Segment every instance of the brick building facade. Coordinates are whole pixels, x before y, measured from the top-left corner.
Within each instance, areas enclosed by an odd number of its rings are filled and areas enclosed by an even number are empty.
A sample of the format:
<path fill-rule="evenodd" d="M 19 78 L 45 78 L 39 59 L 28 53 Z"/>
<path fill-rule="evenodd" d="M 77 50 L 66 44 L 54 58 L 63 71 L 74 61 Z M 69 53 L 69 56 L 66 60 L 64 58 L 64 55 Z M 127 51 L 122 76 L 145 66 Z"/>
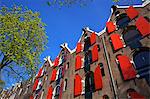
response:
<path fill-rule="evenodd" d="M 134 99 L 149 99 L 150 95 L 150 47 L 150 16 L 148 12 L 150 11 L 150 5 L 148 0 L 141 5 L 135 6 L 112 6 L 111 11 L 112 12 L 106 24 L 106 28 L 102 31 L 98 33 L 93 31 L 88 28 L 83 28 L 81 37 L 80 38 L 75 49 L 71 51 L 68 47 L 66 43 L 62 44 L 60 52 L 54 61 L 51 60 L 50 57 L 45 58 L 45 64 L 41 67 L 32 84 L 25 84 L 26 87 L 20 87 L 14 91 L 10 91 L 14 93 L 10 95 L 3 95 L 2 99 L 6 96 L 10 97 L 16 92 L 14 98 L 17 99 L 72 99 Z"/>

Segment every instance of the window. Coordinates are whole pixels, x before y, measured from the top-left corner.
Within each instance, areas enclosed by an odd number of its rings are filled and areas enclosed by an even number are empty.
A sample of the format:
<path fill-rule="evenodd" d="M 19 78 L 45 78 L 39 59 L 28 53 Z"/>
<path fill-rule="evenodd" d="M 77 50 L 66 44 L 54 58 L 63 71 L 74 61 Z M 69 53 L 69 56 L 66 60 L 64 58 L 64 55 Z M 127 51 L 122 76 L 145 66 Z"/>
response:
<path fill-rule="evenodd" d="M 141 38 L 142 40 L 142 35 L 141 37 L 140 33 L 136 28 L 136 26 L 130 25 L 132 26 L 128 26 L 126 31 L 125 29 L 123 32 L 123 38 L 127 46 L 128 46 L 132 49 L 141 47 L 142 46 L 140 42 Z"/>
<path fill-rule="evenodd" d="M 113 11 L 113 13 L 116 12 L 117 8 L 115 5 L 112 5 L 111 7 Z"/>
<path fill-rule="evenodd" d="M 86 74 L 85 83 L 85 92 L 93 92 L 95 90 L 94 77 L 94 73 L 91 71 Z"/>
<path fill-rule="evenodd" d="M 86 32 L 84 35 L 85 40 L 86 39 L 88 35 L 87 34 Z"/>
<path fill-rule="evenodd" d="M 63 89 L 63 91 L 66 91 L 67 89 L 67 79 L 65 79 Z"/>
<path fill-rule="evenodd" d="M 100 50 L 100 45 L 97 45 L 98 49 L 99 52 Z"/>
<path fill-rule="evenodd" d="M 69 69 L 69 62 L 67 62 L 66 66 L 66 70 Z"/>
<path fill-rule="evenodd" d="M 99 63 L 99 65 L 101 69 L 102 76 L 105 76 L 105 73 L 103 63 Z"/>
<path fill-rule="evenodd" d="M 123 28 L 127 26 L 130 21 L 130 20 L 126 13 L 124 13 L 120 14 L 120 15 L 116 17 L 116 23 L 118 27 L 119 28 Z"/>
<path fill-rule="evenodd" d="M 84 51 L 88 51 L 88 50 L 91 45 L 89 44 L 91 44 L 90 41 L 90 37 L 88 37 L 83 41 L 85 42 L 84 45 Z"/>
<path fill-rule="evenodd" d="M 115 14 L 115 16 L 118 16 L 120 13 L 120 11 L 116 11 Z"/>
<path fill-rule="evenodd" d="M 59 94 L 60 86 L 56 86 L 56 91 L 55 96 L 58 96 Z"/>
<path fill-rule="evenodd" d="M 103 99 L 109 99 L 108 95 L 103 95 Z"/>
<path fill-rule="evenodd" d="M 95 90 L 94 77 L 94 73 L 91 71 L 86 74 L 85 83 L 85 99 L 92 99 L 92 92 L 96 91 Z"/>
<path fill-rule="evenodd" d="M 90 71 L 90 65 L 92 62 L 92 55 L 91 51 L 89 51 L 85 53 L 84 62 L 84 68 L 85 72 Z"/>
<path fill-rule="evenodd" d="M 117 80 L 115 82 L 118 89 L 118 84 Z"/>
<path fill-rule="evenodd" d="M 150 71 L 149 73 L 150 69 L 150 60 L 149 62 L 150 56 L 150 51 L 148 47 L 143 47 L 145 48 L 141 48 L 135 51 L 133 55 L 133 60 L 135 65 L 136 71 L 137 71 L 139 76 L 141 77 L 139 78 L 145 78 L 145 79 L 150 86 L 150 81 L 149 76 L 150 78 Z"/>

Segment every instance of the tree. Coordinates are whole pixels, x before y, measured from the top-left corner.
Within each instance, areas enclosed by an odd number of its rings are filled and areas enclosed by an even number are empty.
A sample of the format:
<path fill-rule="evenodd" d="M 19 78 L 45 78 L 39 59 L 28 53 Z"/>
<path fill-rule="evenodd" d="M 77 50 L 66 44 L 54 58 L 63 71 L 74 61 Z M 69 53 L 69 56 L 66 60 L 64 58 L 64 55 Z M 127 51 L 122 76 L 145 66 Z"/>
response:
<path fill-rule="evenodd" d="M 69 6 L 77 4 L 78 5 L 83 6 L 88 5 L 86 4 L 95 0 L 48 0 L 47 3 L 48 6 L 55 6 L 53 5 L 61 7 L 64 6 L 69 7 Z"/>
<path fill-rule="evenodd" d="M 95 1 L 93 0 L 48 0 L 47 3 L 48 6 L 54 6 L 52 5 L 61 6 L 59 7 L 65 6 L 69 7 L 69 6 L 77 4 L 81 6 L 85 6 L 86 5 L 90 2 Z M 114 2 L 118 2 L 120 0 L 111 0 Z"/>
<path fill-rule="evenodd" d="M 41 20 L 39 17 L 39 13 L 37 12 L 32 12 L 32 11 L 28 9 L 24 9 L 21 7 L 13 6 L 15 7 L 9 8 L 5 7 L 1 7 L 0 12 L 0 73 L 4 68 L 8 68 L 13 72 L 19 76 L 19 74 L 14 68 L 18 66 L 23 67 L 22 71 L 28 72 L 28 74 L 33 74 L 37 68 L 40 62 L 39 56 L 44 50 L 46 46 L 47 41 L 47 37 L 45 33 L 45 25 Z M 0 78 L 1 81 L 1 77 Z"/>

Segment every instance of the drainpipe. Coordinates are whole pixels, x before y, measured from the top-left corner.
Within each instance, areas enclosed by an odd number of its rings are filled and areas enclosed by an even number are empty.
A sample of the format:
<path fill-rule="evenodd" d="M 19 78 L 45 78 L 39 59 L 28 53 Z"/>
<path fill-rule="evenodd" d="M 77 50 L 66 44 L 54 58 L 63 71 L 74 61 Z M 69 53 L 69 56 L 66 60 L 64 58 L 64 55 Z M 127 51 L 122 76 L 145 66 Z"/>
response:
<path fill-rule="evenodd" d="M 108 68 L 111 80 L 113 88 L 114 94 L 115 99 L 118 99 L 117 90 L 117 88 L 115 84 L 115 80 L 114 80 L 111 67 L 109 58 L 106 46 L 105 41 L 104 35 L 102 35 L 102 41 L 104 49 L 104 52 L 106 57 L 107 65 L 108 63 Z"/>

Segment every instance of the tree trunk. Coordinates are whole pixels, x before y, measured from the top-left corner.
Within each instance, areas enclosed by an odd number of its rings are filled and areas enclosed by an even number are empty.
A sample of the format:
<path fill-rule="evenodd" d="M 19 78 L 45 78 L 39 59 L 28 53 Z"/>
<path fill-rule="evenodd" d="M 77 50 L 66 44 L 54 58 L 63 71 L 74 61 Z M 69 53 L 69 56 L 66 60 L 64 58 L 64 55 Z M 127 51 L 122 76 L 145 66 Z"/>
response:
<path fill-rule="evenodd" d="M 0 73 L 2 69 L 3 69 L 4 65 L 0 63 Z"/>

